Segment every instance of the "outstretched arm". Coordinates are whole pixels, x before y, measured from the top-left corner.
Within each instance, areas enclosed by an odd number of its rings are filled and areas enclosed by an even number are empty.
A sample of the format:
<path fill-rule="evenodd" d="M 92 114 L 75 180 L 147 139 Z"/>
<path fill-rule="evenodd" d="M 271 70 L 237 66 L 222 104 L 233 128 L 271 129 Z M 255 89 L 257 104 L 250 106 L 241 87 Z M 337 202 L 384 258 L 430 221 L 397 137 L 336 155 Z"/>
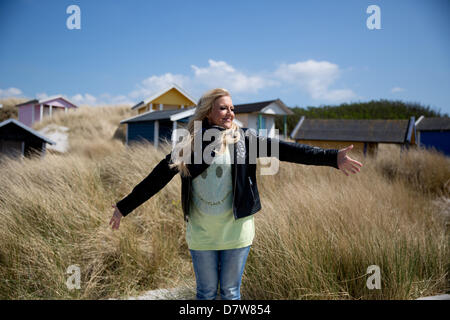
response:
<path fill-rule="evenodd" d="M 252 135 L 250 131 L 249 136 L 249 144 L 253 143 L 257 144 L 257 157 L 277 157 L 280 161 L 284 161 L 302 164 L 325 166 L 330 166 L 340 170 L 348 176 L 350 171 L 355 174 L 359 172 L 363 164 L 349 157 L 347 153 L 354 147 L 351 145 L 342 149 L 325 149 L 297 143 L 278 140 Z M 262 144 L 266 147 L 261 148 Z M 278 147 L 274 145 L 278 143 Z"/>
<path fill-rule="evenodd" d="M 171 181 L 171 180 L 178 172 L 176 168 L 170 168 L 169 165 L 172 154 L 168 154 L 165 158 L 161 160 L 148 176 L 133 188 L 132 192 L 116 204 L 117 208 L 123 216 L 125 216 L 149 199 Z"/>
<path fill-rule="evenodd" d="M 249 148 L 253 148 L 257 149 L 257 157 L 275 157 L 282 161 L 308 165 L 325 166 L 330 166 L 339 169 L 337 159 L 339 149 L 326 149 L 293 142 L 287 142 L 282 140 L 252 135 L 250 132 L 248 135 L 249 144 Z"/>

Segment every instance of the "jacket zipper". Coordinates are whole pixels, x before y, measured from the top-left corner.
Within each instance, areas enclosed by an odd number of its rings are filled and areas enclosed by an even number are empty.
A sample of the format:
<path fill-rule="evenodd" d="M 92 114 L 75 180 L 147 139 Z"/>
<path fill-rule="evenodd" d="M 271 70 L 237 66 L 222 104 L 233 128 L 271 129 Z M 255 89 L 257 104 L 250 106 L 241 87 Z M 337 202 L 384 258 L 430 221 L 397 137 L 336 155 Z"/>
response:
<path fill-rule="evenodd" d="M 185 221 L 188 222 L 190 211 L 190 196 L 191 190 L 190 192 L 191 186 L 191 180 L 192 179 L 188 178 L 188 184 L 187 188 L 188 190 L 187 195 L 187 199 L 186 210 L 187 214 L 185 216 Z"/>
<path fill-rule="evenodd" d="M 250 184 L 250 190 L 252 194 L 253 200 L 254 201 L 255 201 L 255 197 L 254 193 L 252 189 L 253 184 L 251 180 L 251 177 L 248 177 Z"/>

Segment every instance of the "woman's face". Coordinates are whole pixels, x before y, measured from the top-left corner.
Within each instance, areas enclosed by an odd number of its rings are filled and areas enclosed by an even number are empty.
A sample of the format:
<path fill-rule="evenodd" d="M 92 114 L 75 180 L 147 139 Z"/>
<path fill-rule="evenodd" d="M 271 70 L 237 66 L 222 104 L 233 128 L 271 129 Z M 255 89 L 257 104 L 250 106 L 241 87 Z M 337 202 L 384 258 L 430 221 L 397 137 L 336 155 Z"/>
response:
<path fill-rule="evenodd" d="M 214 104 L 210 112 L 207 117 L 211 125 L 217 125 L 230 130 L 233 121 L 235 117 L 234 112 L 234 107 L 230 96 L 224 96 L 215 100 Z"/>

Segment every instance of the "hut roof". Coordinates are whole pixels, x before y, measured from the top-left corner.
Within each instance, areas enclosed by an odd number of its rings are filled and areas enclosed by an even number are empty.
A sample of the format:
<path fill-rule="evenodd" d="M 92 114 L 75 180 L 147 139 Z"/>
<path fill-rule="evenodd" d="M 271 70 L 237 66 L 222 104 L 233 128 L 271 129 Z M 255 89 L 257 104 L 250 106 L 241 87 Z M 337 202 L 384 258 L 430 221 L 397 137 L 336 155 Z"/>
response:
<path fill-rule="evenodd" d="M 425 118 L 425 117 L 421 119 L 419 118 L 416 124 L 416 130 L 419 131 L 446 131 L 450 130 L 450 118 L 447 117 L 443 118 L 433 117 L 435 118 Z"/>
<path fill-rule="evenodd" d="M 195 106 L 196 104 L 195 98 L 191 96 L 183 89 L 179 86 L 175 84 L 171 84 L 170 86 L 156 93 L 144 101 L 139 102 L 131 108 L 132 110 L 137 108 L 142 105 L 146 105 L 153 102 L 155 100 L 156 100 L 167 93 L 172 90 L 178 91 L 185 99 L 187 102 L 188 100 L 190 104 Z"/>
<path fill-rule="evenodd" d="M 120 123 L 145 122 L 144 121 L 164 120 L 165 119 L 169 120 L 172 115 L 186 111 L 185 109 L 176 109 L 172 110 L 168 110 L 152 111 L 146 112 L 137 116 L 132 117 L 121 121 Z"/>
<path fill-rule="evenodd" d="M 411 128 L 414 124 L 414 118 L 407 120 L 368 120 L 362 119 L 358 120 L 348 119 L 304 119 L 303 116 L 291 134 L 292 138 L 298 140 L 317 140 L 340 141 L 372 142 L 385 143 L 403 143 L 410 140 L 412 132 Z"/>
<path fill-rule="evenodd" d="M 79 107 L 75 105 L 75 104 L 66 98 L 61 95 L 55 95 L 57 96 L 53 96 L 42 99 L 33 99 L 16 105 L 16 107 L 17 107 L 30 104 L 44 104 L 52 100 L 60 99 L 64 100 L 72 105 L 77 108 Z"/>
<path fill-rule="evenodd" d="M 16 126 L 24 130 L 30 134 L 47 143 L 53 145 L 56 143 L 29 127 L 15 119 L 10 118 L 0 123 L 0 129 L 5 128 L 7 128 L 7 126 Z"/>
<path fill-rule="evenodd" d="M 289 115 L 293 114 L 293 112 L 279 99 L 274 99 L 276 100 L 271 100 L 252 103 L 242 104 L 235 105 L 235 112 L 236 114 L 241 113 L 246 113 L 261 112 L 265 108 L 271 104 L 276 103 L 285 113 Z"/>

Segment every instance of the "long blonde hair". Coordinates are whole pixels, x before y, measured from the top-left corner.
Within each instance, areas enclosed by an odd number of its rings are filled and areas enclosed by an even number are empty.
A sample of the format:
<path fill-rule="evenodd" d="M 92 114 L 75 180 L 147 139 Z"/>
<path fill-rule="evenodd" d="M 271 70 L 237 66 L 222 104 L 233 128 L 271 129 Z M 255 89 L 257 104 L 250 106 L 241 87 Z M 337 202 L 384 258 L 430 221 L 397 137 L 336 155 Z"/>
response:
<path fill-rule="evenodd" d="M 173 168 L 176 167 L 182 176 L 190 176 L 190 174 L 183 157 L 182 151 L 186 145 L 190 145 L 190 150 L 194 150 L 194 137 L 199 134 L 201 135 L 203 131 L 199 130 L 195 131 L 195 127 L 194 125 L 197 120 L 202 122 L 210 113 L 216 100 L 221 97 L 226 96 L 232 97 L 226 89 L 220 88 L 216 88 L 205 92 L 199 100 L 194 114 L 189 121 L 186 129 L 190 133 L 179 142 L 176 142 L 172 155 L 172 162 L 169 167 Z M 215 151 L 220 153 L 224 151 L 227 146 L 231 143 L 236 143 L 240 136 L 239 131 L 239 126 L 232 121 L 231 128 L 222 131 L 220 149 Z"/>

